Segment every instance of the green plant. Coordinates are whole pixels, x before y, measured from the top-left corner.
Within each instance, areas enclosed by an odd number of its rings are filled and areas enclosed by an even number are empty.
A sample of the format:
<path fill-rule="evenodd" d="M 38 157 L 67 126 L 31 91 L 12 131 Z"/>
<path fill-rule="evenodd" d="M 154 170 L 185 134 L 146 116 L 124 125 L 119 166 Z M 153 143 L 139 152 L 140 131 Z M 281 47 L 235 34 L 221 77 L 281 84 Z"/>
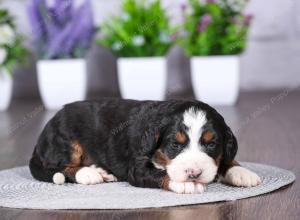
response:
<path fill-rule="evenodd" d="M 189 0 L 189 6 L 182 6 L 185 21 L 182 28 L 183 32 L 178 41 L 188 55 L 192 56 L 221 55 L 227 55 L 238 54 L 242 52 L 246 45 L 246 39 L 250 22 L 253 16 L 249 15 L 243 15 L 242 12 L 246 4 L 246 0 L 206 0 L 206 2 L 195 0 Z M 190 6 L 190 10 L 186 9 Z"/>
<path fill-rule="evenodd" d="M 103 46 L 112 50 L 115 55 L 122 57 L 136 57 L 159 56 L 165 55 L 173 42 L 174 35 L 172 35 L 172 31 L 167 17 L 165 12 L 162 8 L 159 0 L 150 1 L 140 0 L 124 0 L 122 3 L 122 14 L 119 16 L 115 16 L 108 19 L 101 28 L 102 37 L 96 41 Z"/>
<path fill-rule="evenodd" d="M 23 37 L 16 32 L 16 28 L 14 23 L 13 18 L 8 12 L 7 10 L 1 9 L 0 10 L 0 69 L 5 69 L 10 74 L 12 74 L 13 70 L 14 70 L 15 66 L 22 62 L 24 62 L 26 55 L 27 51 L 26 50 L 22 45 Z"/>

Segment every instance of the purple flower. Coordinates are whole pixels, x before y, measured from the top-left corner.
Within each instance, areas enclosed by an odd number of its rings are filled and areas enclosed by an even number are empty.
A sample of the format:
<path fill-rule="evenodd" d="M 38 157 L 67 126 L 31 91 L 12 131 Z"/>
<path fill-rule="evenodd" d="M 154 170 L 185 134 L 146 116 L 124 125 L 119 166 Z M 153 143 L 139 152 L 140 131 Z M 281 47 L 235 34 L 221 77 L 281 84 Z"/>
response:
<path fill-rule="evenodd" d="M 32 0 L 28 10 L 34 36 L 34 38 L 38 46 L 39 55 L 43 58 L 47 59 L 66 58 L 84 57 L 85 53 L 88 49 L 92 40 L 94 32 L 93 18 L 90 0 L 83 0 L 80 5 L 75 5 L 75 2 L 68 0 L 55 0 L 53 5 L 48 6 L 45 0 Z"/>
<path fill-rule="evenodd" d="M 181 7 L 181 11 L 184 12 L 187 8 L 187 4 L 183 3 L 179 6 Z"/>
<path fill-rule="evenodd" d="M 31 5 L 29 6 L 28 11 L 29 18 L 31 22 L 32 28 L 32 32 L 34 36 L 34 40 L 36 41 L 44 39 L 42 38 L 46 35 L 45 22 L 44 24 L 45 20 L 42 17 L 42 15 L 38 9 L 43 8 L 44 8 L 44 6 L 42 2 L 38 0 L 33 0 Z"/>
<path fill-rule="evenodd" d="M 179 33 L 174 33 L 170 35 L 170 39 L 173 41 L 177 40 L 178 34 Z"/>
<path fill-rule="evenodd" d="M 245 26 L 249 26 L 253 18 L 253 15 L 249 14 L 247 15 L 245 15 L 244 18 L 244 24 Z"/>
<path fill-rule="evenodd" d="M 203 15 L 201 19 L 197 29 L 199 33 L 200 32 L 201 33 L 205 31 L 208 26 L 212 21 L 212 19 L 210 15 L 206 14 L 204 15 Z"/>
<path fill-rule="evenodd" d="M 215 2 L 215 0 L 206 0 L 206 3 L 209 4 L 214 4 Z"/>

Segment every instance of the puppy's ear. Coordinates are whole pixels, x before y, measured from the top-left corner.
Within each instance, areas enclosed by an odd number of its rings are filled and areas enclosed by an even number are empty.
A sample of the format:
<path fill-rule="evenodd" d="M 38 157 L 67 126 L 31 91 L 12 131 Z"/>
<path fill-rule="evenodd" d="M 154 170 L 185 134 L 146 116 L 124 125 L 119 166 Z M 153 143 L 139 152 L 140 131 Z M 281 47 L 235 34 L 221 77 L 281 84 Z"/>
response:
<path fill-rule="evenodd" d="M 142 137 L 141 142 L 142 147 L 144 155 L 153 155 L 153 154 L 160 146 L 168 123 L 165 121 L 161 121 L 161 123 L 153 124 L 152 123 L 153 126 L 148 129 L 144 134 Z"/>
<path fill-rule="evenodd" d="M 226 126 L 225 137 L 225 141 L 223 153 L 223 161 L 225 164 L 229 164 L 233 160 L 236 155 L 238 148 L 238 146 L 236 138 L 231 130 L 228 126 Z"/>

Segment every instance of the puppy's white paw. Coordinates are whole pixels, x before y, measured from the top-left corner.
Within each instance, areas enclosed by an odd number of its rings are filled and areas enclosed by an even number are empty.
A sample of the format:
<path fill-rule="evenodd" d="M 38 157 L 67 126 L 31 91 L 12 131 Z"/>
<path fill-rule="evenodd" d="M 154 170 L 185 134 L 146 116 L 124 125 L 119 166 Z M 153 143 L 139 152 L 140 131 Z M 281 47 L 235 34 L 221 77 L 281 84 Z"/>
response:
<path fill-rule="evenodd" d="M 201 184 L 202 183 L 188 182 L 178 182 L 170 181 L 169 184 L 169 190 L 177 193 L 184 194 L 188 194 L 201 193 L 205 191 L 205 185 Z"/>
<path fill-rule="evenodd" d="M 105 182 L 116 182 L 117 180 L 117 179 L 114 175 L 110 174 L 106 174 L 108 175 L 104 175 L 102 176 Z"/>
<path fill-rule="evenodd" d="M 240 166 L 234 166 L 228 170 L 225 176 L 225 182 L 235 186 L 246 187 L 256 186 L 260 184 L 261 182 L 261 180 L 259 176 L 255 173 L 247 169 Z"/>
<path fill-rule="evenodd" d="M 90 166 L 92 167 L 84 167 L 77 171 L 76 175 L 75 176 L 76 182 L 82 184 L 87 185 L 91 185 L 101 183 L 104 181 L 102 177 L 98 171 L 97 171 L 96 167 Z"/>
<path fill-rule="evenodd" d="M 112 174 L 108 174 L 107 171 L 101 168 L 97 168 L 98 173 L 100 174 L 105 182 L 116 182 L 117 180 L 117 178 Z"/>

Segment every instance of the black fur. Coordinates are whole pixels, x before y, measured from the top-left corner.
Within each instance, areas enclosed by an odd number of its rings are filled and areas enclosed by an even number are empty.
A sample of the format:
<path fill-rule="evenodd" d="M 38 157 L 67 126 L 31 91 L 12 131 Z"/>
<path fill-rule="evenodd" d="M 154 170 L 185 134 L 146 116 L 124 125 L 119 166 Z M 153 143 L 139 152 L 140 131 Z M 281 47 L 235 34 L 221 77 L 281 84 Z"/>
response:
<path fill-rule="evenodd" d="M 196 101 L 143 101 L 107 99 L 96 101 L 90 101 L 78 102 L 67 105 L 54 116 L 46 125 L 39 138 L 30 163 L 30 169 L 33 176 L 37 179 L 43 181 L 51 182 L 53 175 L 57 172 L 63 172 L 65 168 L 71 161 L 72 142 L 78 141 L 82 147 L 85 154 L 90 157 L 90 164 L 81 164 L 85 166 L 95 164 L 113 174 L 121 181 L 128 181 L 130 184 L 141 187 L 160 187 L 163 178 L 167 175 L 166 171 L 155 168 L 151 161 L 156 150 L 163 144 L 167 156 L 172 159 L 184 149 L 184 145 L 174 147 L 174 134 L 179 130 L 185 129 L 181 122 L 183 112 L 191 107 L 205 111 L 209 120 L 206 126 L 212 129 L 216 133 L 216 137 L 210 145 L 206 149 L 206 153 L 215 159 L 223 155 L 222 164 L 224 167 L 231 163 L 237 151 L 237 145 L 236 140 L 231 131 L 226 125 L 222 116 L 218 114 L 215 110 L 206 104 Z M 74 182 L 74 178 L 67 177 L 68 182 Z"/>

